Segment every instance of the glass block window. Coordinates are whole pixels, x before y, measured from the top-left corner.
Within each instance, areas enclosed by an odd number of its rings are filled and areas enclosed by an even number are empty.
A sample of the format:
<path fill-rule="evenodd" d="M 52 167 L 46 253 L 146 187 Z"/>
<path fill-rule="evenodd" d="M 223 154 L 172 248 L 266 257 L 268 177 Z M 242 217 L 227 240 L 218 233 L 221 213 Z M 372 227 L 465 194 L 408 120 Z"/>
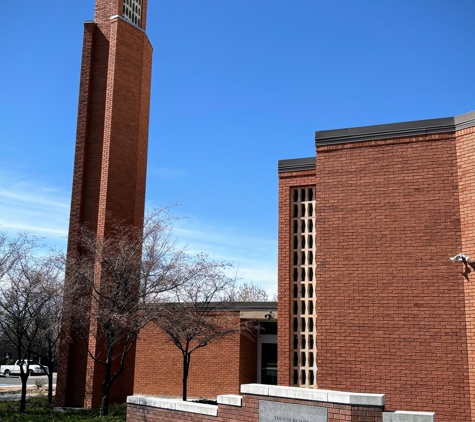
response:
<path fill-rule="evenodd" d="M 313 388 L 317 387 L 316 377 L 317 373 L 316 360 L 316 300 L 315 295 L 316 291 L 315 284 L 315 199 L 315 187 L 300 187 L 292 189 L 291 196 L 292 217 L 291 228 L 291 261 L 292 305 L 291 309 L 292 315 L 292 334 L 293 338 L 292 345 L 292 381 L 295 386 Z"/>
<path fill-rule="evenodd" d="M 130 22 L 139 27 L 141 27 L 142 5 L 142 0 L 124 0 L 123 7 L 123 17 Z"/>

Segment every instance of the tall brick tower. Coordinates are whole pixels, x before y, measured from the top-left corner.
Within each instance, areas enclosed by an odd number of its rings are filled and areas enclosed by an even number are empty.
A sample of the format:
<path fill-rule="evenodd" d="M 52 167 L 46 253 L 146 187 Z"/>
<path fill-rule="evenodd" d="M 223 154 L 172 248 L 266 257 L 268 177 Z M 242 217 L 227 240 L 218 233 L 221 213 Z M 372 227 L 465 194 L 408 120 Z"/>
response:
<path fill-rule="evenodd" d="M 100 238 L 107 234 L 109 216 L 139 227 L 143 226 L 145 193 L 151 76 L 152 47 L 145 32 L 147 0 L 96 0 L 94 20 L 84 23 L 84 32 L 72 197 L 68 245 L 68 253 L 74 253 L 78 247 L 77 235 L 81 225 L 86 224 Z M 79 339 L 70 343 L 63 342 L 60 351 L 56 401 L 58 406 L 95 407 L 100 404 L 101 393 L 102 368 L 88 357 L 86 345 Z M 133 391 L 133 379 L 134 351 L 128 355 L 126 370 L 112 387 L 111 402 L 123 401 Z M 63 325 L 63 332 L 68 332 L 68 327 Z"/>

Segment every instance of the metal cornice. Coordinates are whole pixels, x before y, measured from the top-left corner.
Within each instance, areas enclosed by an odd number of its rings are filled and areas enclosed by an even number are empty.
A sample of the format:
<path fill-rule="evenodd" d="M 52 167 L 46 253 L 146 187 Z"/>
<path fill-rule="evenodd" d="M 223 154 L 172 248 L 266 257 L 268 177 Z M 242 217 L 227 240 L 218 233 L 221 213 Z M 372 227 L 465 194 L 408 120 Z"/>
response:
<path fill-rule="evenodd" d="M 457 116 L 454 119 L 455 121 L 456 131 L 469 128 L 475 126 L 475 111 L 474 111 L 467 113 Z"/>
<path fill-rule="evenodd" d="M 278 173 L 288 172 L 299 171 L 311 170 L 315 170 L 316 166 L 316 156 L 313 157 L 294 159 L 278 160 Z"/>
<path fill-rule="evenodd" d="M 475 112 L 471 112 L 454 117 L 441 118 L 406 122 L 340 129 L 315 132 L 315 146 L 321 146 L 357 142 L 371 140 L 388 139 L 449 132 L 453 132 L 475 126 Z"/>

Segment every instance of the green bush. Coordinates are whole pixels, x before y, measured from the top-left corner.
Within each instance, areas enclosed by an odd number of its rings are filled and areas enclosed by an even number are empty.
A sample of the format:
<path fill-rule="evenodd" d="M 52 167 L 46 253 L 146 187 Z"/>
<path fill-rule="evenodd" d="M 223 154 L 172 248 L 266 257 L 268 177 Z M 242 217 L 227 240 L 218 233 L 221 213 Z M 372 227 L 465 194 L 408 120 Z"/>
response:
<path fill-rule="evenodd" d="M 19 412 L 19 402 L 15 401 L 2 401 L 0 396 L 0 422 L 48 422 L 55 421 L 74 422 L 78 421 L 85 422 L 91 421 L 100 422 L 124 422 L 126 419 L 126 404 L 114 405 L 110 406 L 110 415 L 103 418 L 99 417 L 98 409 L 87 409 L 76 411 L 71 411 L 63 412 L 55 411 L 53 406 L 49 406 L 47 402 L 47 397 L 42 396 L 28 398 L 26 405 L 26 410 L 23 414 Z"/>

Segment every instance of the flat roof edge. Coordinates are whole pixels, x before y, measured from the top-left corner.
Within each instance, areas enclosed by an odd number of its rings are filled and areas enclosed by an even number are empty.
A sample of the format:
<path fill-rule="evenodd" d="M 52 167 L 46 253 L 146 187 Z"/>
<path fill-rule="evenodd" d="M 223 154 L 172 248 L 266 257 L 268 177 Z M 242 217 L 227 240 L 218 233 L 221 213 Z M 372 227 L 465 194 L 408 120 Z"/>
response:
<path fill-rule="evenodd" d="M 315 132 L 315 146 L 321 146 L 372 140 L 396 138 L 423 135 L 457 131 L 475 126 L 475 111 L 474 111 L 454 117 L 450 117 L 404 122 L 357 127 L 331 130 L 319 131 Z"/>
<path fill-rule="evenodd" d="M 278 160 L 278 171 L 279 173 L 296 171 L 315 170 L 316 168 L 316 157 L 292 159 Z"/>

